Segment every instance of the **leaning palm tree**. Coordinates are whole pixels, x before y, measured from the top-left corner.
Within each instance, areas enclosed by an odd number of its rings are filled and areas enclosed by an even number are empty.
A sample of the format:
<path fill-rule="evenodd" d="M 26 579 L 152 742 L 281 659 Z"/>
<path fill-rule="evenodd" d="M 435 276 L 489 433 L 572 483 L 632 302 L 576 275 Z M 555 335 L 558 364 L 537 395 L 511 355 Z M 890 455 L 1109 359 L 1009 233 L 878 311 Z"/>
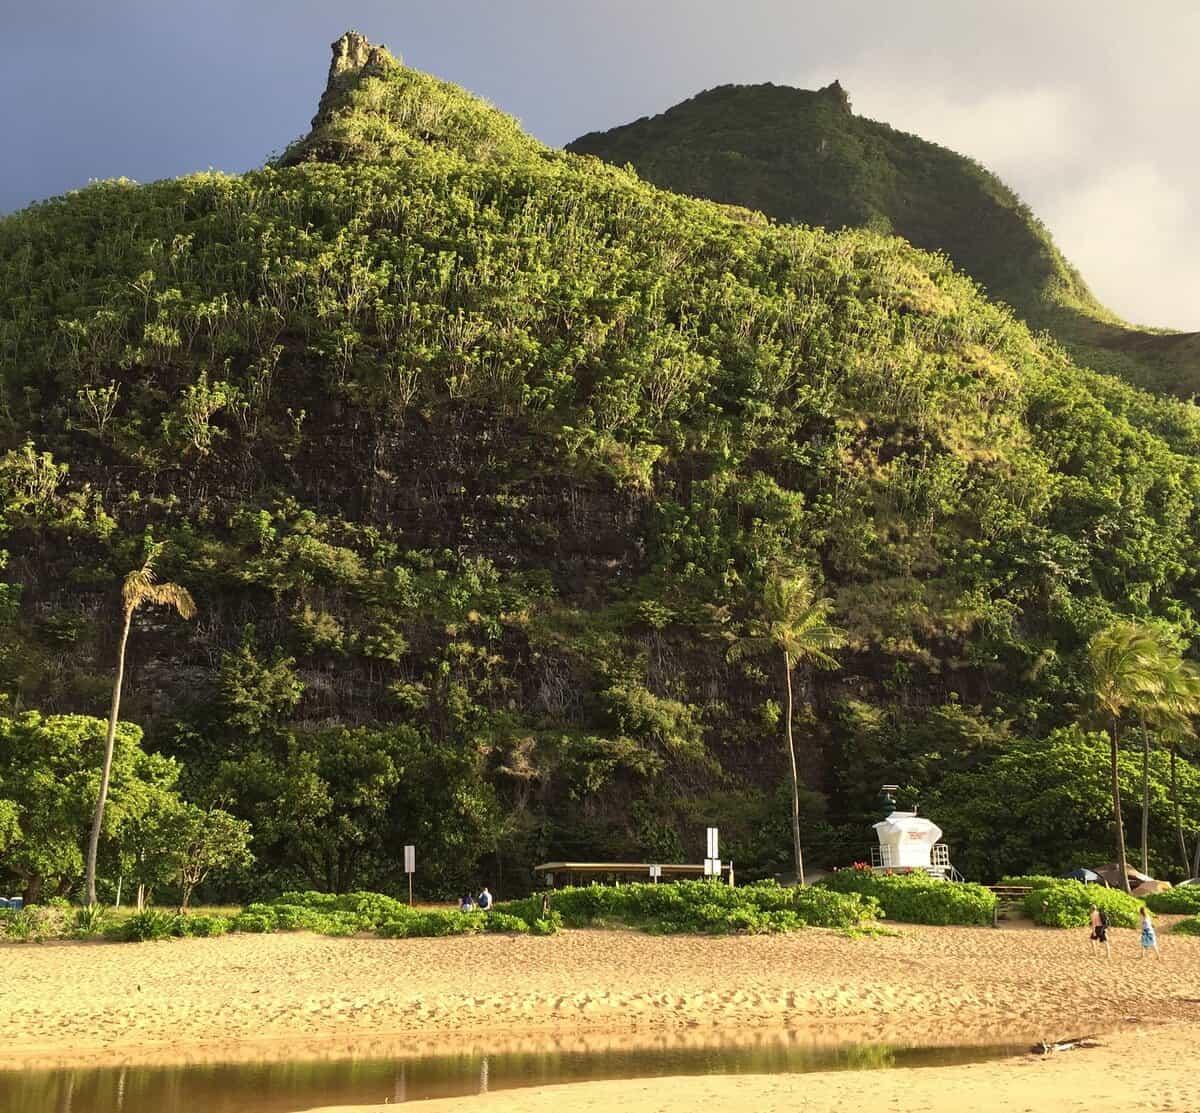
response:
<path fill-rule="evenodd" d="M 90 833 L 86 869 L 86 893 L 88 906 L 96 904 L 95 880 L 98 846 L 109 786 L 124 672 L 126 647 L 134 614 L 144 604 L 173 607 L 183 619 L 191 619 L 196 613 L 195 601 L 186 589 L 174 583 L 158 583 L 154 566 L 164 547 L 161 543 L 151 545 L 143 566 L 130 572 L 126 577 L 123 586 L 123 624 L 109 717 L 99 792 Z"/>
<path fill-rule="evenodd" d="M 765 588 L 758 616 L 750 622 L 746 635 L 731 646 L 729 652 L 730 659 L 771 652 L 780 652 L 783 661 L 786 696 L 785 734 L 789 759 L 792 791 L 792 823 L 796 877 L 800 886 L 805 883 L 799 819 L 799 781 L 793 733 L 793 669 L 797 666 L 833 669 L 839 665 L 832 652 L 844 644 L 844 632 L 830 623 L 829 616 L 833 606 L 832 600 L 816 595 L 810 573 L 805 569 L 790 575 L 772 575 Z"/>
<path fill-rule="evenodd" d="M 1126 713 L 1138 708 L 1151 708 L 1163 699 L 1166 687 L 1165 677 L 1171 664 L 1162 644 L 1153 631 L 1134 622 L 1119 621 L 1096 633 L 1089 643 L 1087 652 L 1094 709 L 1105 723 L 1110 743 L 1111 787 L 1118 867 L 1122 886 L 1126 892 L 1130 892 L 1120 792 L 1118 760 L 1121 722 Z"/>

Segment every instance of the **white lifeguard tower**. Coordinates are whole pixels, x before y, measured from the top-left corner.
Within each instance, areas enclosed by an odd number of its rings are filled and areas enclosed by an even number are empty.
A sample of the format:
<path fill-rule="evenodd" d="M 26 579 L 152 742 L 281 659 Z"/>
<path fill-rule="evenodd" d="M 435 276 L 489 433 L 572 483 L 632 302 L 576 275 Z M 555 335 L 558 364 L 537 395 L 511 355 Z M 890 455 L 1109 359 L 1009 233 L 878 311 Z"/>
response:
<path fill-rule="evenodd" d="M 948 879 L 958 876 L 950 861 L 949 847 L 940 841 L 943 832 L 935 823 L 913 811 L 895 811 L 892 795 L 898 786 L 885 785 L 882 797 L 893 805 L 892 813 L 873 825 L 879 844 L 870 851 L 872 868 L 902 871 L 920 871 Z"/>

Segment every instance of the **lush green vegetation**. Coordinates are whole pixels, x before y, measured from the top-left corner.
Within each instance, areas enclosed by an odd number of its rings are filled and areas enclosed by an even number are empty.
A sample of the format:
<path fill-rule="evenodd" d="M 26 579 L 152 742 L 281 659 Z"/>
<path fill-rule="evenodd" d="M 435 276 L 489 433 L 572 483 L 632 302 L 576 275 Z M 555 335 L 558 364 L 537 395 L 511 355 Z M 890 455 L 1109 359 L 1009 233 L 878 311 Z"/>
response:
<path fill-rule="evenodd" d="M 1200 425 L 1195 410 L 1077 367 L 940 259 L 867 229 L 832 234 L 662 192 L 625 171 L 541 147 L 474 98 L 377 57 L 366 74 L 340 74 L 311 137 L 270 167 L 236 177 L 208 173 L 150 185 L 108 181 L 0 220 L 0 528 L 7 557 L 0 594 L 0 692 L 11 714 L 0 729 L 0 871 L 26 893 L 75 892 L 102 759 L 103 721 L 109 700 L 121 628 L 120 582 L 161 542 L 157 572 L 195 597 L 198 618 L 186 624 L 154 608 L 136 613 L 101 845 L 98 896 L 110 901 L 118 879 L 181 898 L 184 870 L 140 816 L 151 793 L 249 826 L 254 863 L 232 854 L 200 884 L 201 899 L 255 900 L 292 889 L 401 891 L 399 846 L 417 844 L 419 892 L 447 897 L 487 881 L 501 894 L 526 891 L 531 863 L 549 858 L 697 860 L 710 822 L 744 878 L 792 868 L 786 727 L 795 729 L 801 835 L 814 865 L 861 858 L 884 780 L 943 803 L 947 838 L 981 875 L 1075 867 L 1079 850 L 1109 845 L 1104 809 L 1023 815 L 996 809 L 986 830 L 971 809 L 1019 752 L 1087 758 L 1091 744 L 1064 730 L 1092 708 L 1088 639 L 1125 616 L 1193 641 L 1200 556 Z M 730 657 L 729 647 L 755 632 L 771 582 L 803 574 L 846 638 L 833 671 L 809 671 L 786 724 L 781 657 Z M 1200 827 L 1196 770 L 1184 749 L 1177 764 L 1182 830 Z M 1151 855 L 1172 856 L 1174 819 L 1152 810 Z"/>
<path fill-rule="evenodd" d="M 1200 936 L 1200 916 L 1183 920 L 1174 925 L 1171 932 L 1179 934 L 1193 936 Z"/>
<path fill-rule="evenodd" d="M 1191 396 L 1200 386 L 1200 333 L 1177 334 L 1132 328 L 1098 303 L 1077 271 L 1060 254 L 1046 228 L 1010 188 L 977 162 L 888 125 L 853 115 L 846 92 L 836 83 L 817 92 L 772 85 L 726 86 L 707 91 L 657 116 L 576 140 L 567 149 L 633 167 L 656 186 L 762 211 L 780 220 L 829 228 L 862 228 L 901 236 L 924 249 L 941 252 L 1036 327 L 1049 329 L 1082 363 L 1140 384 Z"/>
<path fill-rule="evenodd" d="M 860 894 L 876 901 L 887 919 L 904 922 L 943 925 L 954 924 L 993 924 L 997 897 L 989 890 L 975 883 L 953 883 L 921 873 L 894 874 L 867 869 L 853 868 L 838 870 L 821 881 L 820 886 L 841 894 Z"/>
<path fill-rule="evenodd" d="M 1090 908 L 1094 904 L 1105 913 L 1111 926 L 1136 927 L 1141 901 L 1119 890 L 1071 880 L 1060 880 L 1054 884 L 1036 888 L 1024 897 L 1025 914 L 1041 925 L 1063 928 L 1087 926 L 1090 922 Z"/>
<path fill-rule="evenodd" d="M 552 909 L 566 927 L 624 926 L 661 934 L 694 933 L 723 934 L 733 932 L 758 933 L 790 931 L 810 926 L 855 929 L 869 926 L 878 912 L 875 902 L 858 894 L 835 893 L 818 887 L 782 887 L 769 881 L 735 888 L 701 880 L 666 884 L 638 884 L 568 888 L 554 892 Z M 541 905 L 537 895 L 501 907 L 528 919 Z"/>
<path fill-rule="evenodd" d="M 1041 739 L 1015 739 L 1002 751 L 981 755 L 972 768 L 950 772 L 927 798 L 927 806 L 955 846 L 955 863 L 968 877 L 1001 878 L 1016 864 L 1035 874 L 1060 875 L 1075 869 L 1115 860 L 1108 740 L 1105 734 L 1067 726 Z M 1176 843 L 1169 756 L 1157 747 L 1150 753 L 1150 870 L 1153 876 L 1184 876 Z M 1119 781 L 1129 828 L 1136 829 L 1142 793 L 1142 756 L 1125 748 L 1119 752 Z M 1200 778 L 1191 764 L 1179 763 L 1176 789 L 1184 815 L 1200 812 Z"/>
<path fill-rule="evenodd" d="M 1200 886 L 1186 886 L 1149 894 L 1142 901 L 1155 913 L 1196 915 L 1200 913 Z"/>

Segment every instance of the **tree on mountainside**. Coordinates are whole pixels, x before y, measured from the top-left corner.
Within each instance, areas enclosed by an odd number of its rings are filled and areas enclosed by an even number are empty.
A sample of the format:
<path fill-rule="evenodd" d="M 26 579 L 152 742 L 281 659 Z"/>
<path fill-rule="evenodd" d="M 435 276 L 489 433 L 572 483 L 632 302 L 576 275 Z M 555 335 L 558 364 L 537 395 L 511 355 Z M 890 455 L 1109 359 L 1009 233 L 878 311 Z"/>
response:
<path fill-rule="evenodd" d="M 1175 829 L 1183 868 L 1188 871 L 1188 858 L 1177 791 L 1177 752 L 1180 744 L 1194 736 L 1193 716 L 1200 714 L 1200 669 L 1190 661 L 1175 656 L 1170 658 L 1162 676 L 1163 690 L 1143 718 L 1168 745 L 1171 762 L 1171 788 Z M 1150 812 L 1150 733 L 1143 727 L 1143 763 L 1141 853 L 1143 873 L 1148 871 L 1149 818 Z"/>
<path fill-rule="evenodd" d="M 833 600 L 816 595 L 810 572 L 805 569 L 788 576 L 774 574 L 766 585 L 760 605 L 760 613 L 749 625 L 747 635 L 730 646 L 729 655 L 731 659 L 777 651 L 782 654 L 786 695 L 785 734 L 789 759 L 792 791 L 792 823 L 796 877 L 800 885 L 805 884 L 799 820 L 800 801 L 798 772 L 793 734 L 793 669 L 798 668 L 837 669 L 838 663 L 832 652 L 845 643 L 844 631 L 830 623 L 829 616 L 833 606 Z"/>
<path fill-rule="evenodd" d="M 1089 643 L 1087 653 L 1091 676 L 1092 698 L 1095 712 L 1104 721 L 1110 744 L 1110 765 L 1113 817 L 1117 850 L 1117 860 L 1122 886 L 1126 892 L 1130 892 L 1118 772 L 1119 739 L 1122 720 L 1130 712 L 1154 713 L 1155 709 L 1165 706 L 1168 678 L 1175 667 L 1171 654 L 1153 630 L 1130 621 L 1119 621 L 1097 632 Z"/>
<path fill-rule="evenodd" d="M 110 780 L 114 742 L 118 719 L 124 673 L 126 647 L 134 613 L 144 604 L 173 607 L 183 619 L 189 619 L 197 613 L 194 600 L 186 589 L 172 582 L 161 583 L 157 580 L 154 565 L 163 548 L 162 543 L 152 545 L 142 567 L 132 571 L 126 576 L 123 587 L 123 624 L 112 696 L 100 785 L 89 841 L 86 865 L 86 903 L 90 906 L 96 903 L 96 864 L 99 841 Z"/>

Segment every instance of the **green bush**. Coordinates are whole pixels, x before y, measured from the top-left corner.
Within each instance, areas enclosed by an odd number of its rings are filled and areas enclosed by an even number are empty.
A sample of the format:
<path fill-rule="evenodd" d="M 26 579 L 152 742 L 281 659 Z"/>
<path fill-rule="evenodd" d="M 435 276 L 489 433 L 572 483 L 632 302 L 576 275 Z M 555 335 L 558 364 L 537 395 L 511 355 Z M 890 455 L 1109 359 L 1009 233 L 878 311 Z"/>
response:
<path fill-rule="evenodd" d="M 1194 915 L 1200 913 L 1200 886 L 1187 886 L 1147 895 L 1143 902 L 1155 913 Z"/>
<path fill-rule="evenodd" d="M 230 922 L 230 931 L 244 933 L 269 933 L 275 931 L 273 917 L 247 911 L 243 911 Z"/>
<path fill-rule="evenodd" d="M 231 923 L 229 918 L 217 915 L 200 914 L 183 917 L 183 924 L 184 934 L 195 937 L 210 937 L 223 935 L 229 931 Z"/>
<path fill-rule="evenodd" d="M 108 911 L 104 906 L 98 904 L 78 908 L 75 913 L 73 934 L 78 938 L 88 938 L 100 934 L 104 931 L 108 918 Z"/>
<path fill-rule="evenodd" d="M 949 882 L 924 873 L 892 874 L 863 869 L 844 869 L 836 872 L 818 884 L 817 889 L 824 888 L 843 894 L 860 894 L 877 901 L 887 919 L 904 922 L 938 925 L 960 925 L 989 924 L 993 922 L 996 906 L 996 897 L 991 891 L 978 884 Z"/>
<path fill-rule="evenodd" d="M 1105 913 L 1111 926 L 1136 927 L 1141 902 L 1122 891 L 1072 880 L 1060 880 L 1052 886 L 1033 890 L 1024 900 L 1024 911 L 1040 925 L 1064 928 L 1087 926 L 1090 922 L 1090 908 L 1093 903 Z"/>
<path fill-rule="evenodd" d="M 186 934 L 183 922 L 184 918 L 176 913 L 154 908 L 147 908 L 116 924 L 105 932 L 106 937 L 126 942 L 138 942 L 153 941 L 182 936 Z"/>
<path fill-rule="evenodd" d="M 1036 889 L 1051 887 L 1067 879 L 1044 875 L 1021 875 L 1017 876 L 1004 876 L 997 884 L 1004 886 L 1026 886 Z"/>
<path fill-rule="evenodd" d="M 1200 936 L 1200 916 L 1196 916 L 1181 921 L 1172 928 L 1173 933 L 1191 936 Z"/>
<path fill-rule="evenodd" d="M 27 942 L 38 939 L 37 931 L 39 922 L 32 909 L 24 909 L 18 910 L 6 909 L 0 911 L 0 937 L 10 941 Z"/>
<path fill-rule="evenodd" d="M 486 916 L 484 930 L 488 933 L 526 934 L 531 930 L 529 922 L 518 916 L 502 911 L 495 911 Z"/>
<path fill-rule="evenodd" d="M 688 881 L 660 885 L 642 883 L 617 886 L 591 886 L 558 890 L 553 895 L 552 918 L 570 927 L 621 925 L 657 933 L 752 933 L 790 931 L 807 926 L 854 928 L 874 919 L 877 909 L 873 902 L 862 897 L 812 889 L 787 889 L 769 881 L 737 888 L 714 882 Z M 503 904 L 503 910 L 527 920 L 536 934 L 540 915 L 540 896 Z"/>

